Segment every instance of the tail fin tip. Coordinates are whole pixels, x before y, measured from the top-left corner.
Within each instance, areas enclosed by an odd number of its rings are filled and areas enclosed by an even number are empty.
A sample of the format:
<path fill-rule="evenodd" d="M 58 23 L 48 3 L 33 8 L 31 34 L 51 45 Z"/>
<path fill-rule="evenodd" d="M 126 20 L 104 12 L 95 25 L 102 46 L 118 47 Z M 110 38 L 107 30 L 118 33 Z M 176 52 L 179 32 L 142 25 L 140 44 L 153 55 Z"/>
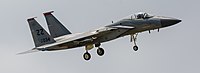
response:
<path fill-rule="evenodd" d="M 38 17 L 30 17 L 32 18 L 28 18 L 27 21 L 30 21 L 35 19 L 36 18 Z"/>
<path fill-rule="evenodd" d="M 42 13 L 45 15 L 49 15 L 55 11 L 50 11 L 48 12 Z"/>

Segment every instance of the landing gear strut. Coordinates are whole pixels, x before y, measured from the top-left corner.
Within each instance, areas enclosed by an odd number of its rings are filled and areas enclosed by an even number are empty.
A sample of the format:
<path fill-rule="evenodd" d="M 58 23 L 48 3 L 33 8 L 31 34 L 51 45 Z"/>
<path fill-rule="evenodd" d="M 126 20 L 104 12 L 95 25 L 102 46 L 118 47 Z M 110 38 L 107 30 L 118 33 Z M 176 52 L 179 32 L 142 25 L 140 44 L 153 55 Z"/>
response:
<path fill-rule="evenodd" d="M 138 33 L 131 35 L 131 43 L 132 41 L 134 45 L 133 48 L 134 51 L 138 51 L 138 46 L 136 45 L 136 41 Z"/>
<path fill-rule="evenodd" d="M 88 44 L 90 45 L 86 45 L 85 48 L 86 52 L 83 54 L 83 58 L 88 61 L 89 60 L 91 59 L 91 56 L 89 52 L 88 51 L 92 49 L 94 47 L 93 44 Z"/>

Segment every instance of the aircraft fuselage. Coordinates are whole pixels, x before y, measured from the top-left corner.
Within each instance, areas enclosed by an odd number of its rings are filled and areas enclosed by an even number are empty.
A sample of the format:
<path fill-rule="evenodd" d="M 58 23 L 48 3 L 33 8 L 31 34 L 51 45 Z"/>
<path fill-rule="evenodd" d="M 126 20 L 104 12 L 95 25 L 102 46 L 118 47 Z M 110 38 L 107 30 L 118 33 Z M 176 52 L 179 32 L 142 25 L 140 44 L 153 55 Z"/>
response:
<path fill-rule="evenodd" d="M 49 47 L 44 48 L 49 51 L 58 50 L 68 49 L 72 48 L 79 47 L 87 45 L 92 45 L 97 43 L 101 43 L 116 39 L 123 36 L 130 35 L 137 33 L 151 30 L 158 29 L 169 26 L 174 25 L 176 23 L 180 22 L 180 20 L 172 18 L 162 17 L 156 17 L 155 15 L 155 17 L 144 19 L 139 19 L 133 18 L 135 19 L 123 19 L 117 22 L 111 24 L 99 29 L 92 31 L 84 33 L 81 33 L 80 35 L 81 37 L 81 34 L 85 34 L 93 32 L 95 32 L 98 34 L 93 36 L 85 38 L 84 38 L 69 42 L 67 42 L 57 45 Z M 120 26 L 133 27 L 131 28 L 116 28 L 115 30 L 115 26 Z M 99 30 L 101 32 L 100 30 L 106 31 L 105 32 L 99 35 L 98 35 Z M 164 19 L 165 22 L 168 22 L 168 24 L 162 24 Z M 71 34 L 67 35 L 70 36 L 70 35 Z"/>

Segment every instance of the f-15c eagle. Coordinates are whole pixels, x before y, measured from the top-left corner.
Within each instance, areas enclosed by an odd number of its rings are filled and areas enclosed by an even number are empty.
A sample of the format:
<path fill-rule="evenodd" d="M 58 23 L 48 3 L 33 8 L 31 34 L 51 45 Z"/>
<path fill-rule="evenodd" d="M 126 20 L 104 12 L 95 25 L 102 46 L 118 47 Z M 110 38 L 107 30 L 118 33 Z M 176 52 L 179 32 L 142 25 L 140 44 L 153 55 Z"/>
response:
<path fill-rule="evenodd" d="M 126 17 L 125 17 L 118 21 L 110 23 L 110 24 L 91 31 L 80 33 L 71 33 L 68 29 L 64 27 L 60 21 L 53 15 L 53 11 L 43 13 L 45 17 L 48 27 L 50 33 L 49 35 L 45 29 L 34 19 L 36 18 L 31 18 L 27 19 L 31 31 L 35 46 L 36 47 L 26 52 L 18 53 L 21 54 L 34 52 L 41 51 L 55 51 L 59 50 L 70 49 L 84 46 L 86 51 L 83 55 L 84 60 L 90 60 L 91 56 L 89 52 L 87 52 L 95 47 L 97 47 L 97 53 L 100 57 L 104 55 L 104 48 L 100 47 L 103 42 L 111 41 L 112 40 L 125 36 L 130 35 L 130 39 L 134 46 L 133 45 L 133 50 L 136 51 L 138 50 L 138 46 L 136 44 L 136 39 L 139 32 L 149 31 L 150 34 L 150 30 L 158 29 L 166 27 L 167 27 L 178 23 L 182 21 L 179 19 L 168 17 L 151 15 L 147 13 L 143 12 L 135 13 L 137 14 L 132 14 Z"/>

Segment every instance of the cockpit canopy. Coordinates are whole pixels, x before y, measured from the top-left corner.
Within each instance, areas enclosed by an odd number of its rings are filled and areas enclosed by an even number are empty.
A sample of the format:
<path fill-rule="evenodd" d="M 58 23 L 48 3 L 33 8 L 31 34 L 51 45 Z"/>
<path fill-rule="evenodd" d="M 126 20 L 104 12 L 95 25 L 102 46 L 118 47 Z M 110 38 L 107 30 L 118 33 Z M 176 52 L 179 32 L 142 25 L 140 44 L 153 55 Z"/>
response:
<path fill-rule="evenodd" d="M 154 16 L 145 12 L 140 12 L 138 13 L 132 14 L 128 16 L 121 18 L 124 19 L 148 19 L 154 17 Z"/>
<path fill-rule="evenodd" d="M 136 19 L 145 19 L 153 17 L 154 16 L 151 16 L 145 12 L 141 12 L 134 14 Z"/>

